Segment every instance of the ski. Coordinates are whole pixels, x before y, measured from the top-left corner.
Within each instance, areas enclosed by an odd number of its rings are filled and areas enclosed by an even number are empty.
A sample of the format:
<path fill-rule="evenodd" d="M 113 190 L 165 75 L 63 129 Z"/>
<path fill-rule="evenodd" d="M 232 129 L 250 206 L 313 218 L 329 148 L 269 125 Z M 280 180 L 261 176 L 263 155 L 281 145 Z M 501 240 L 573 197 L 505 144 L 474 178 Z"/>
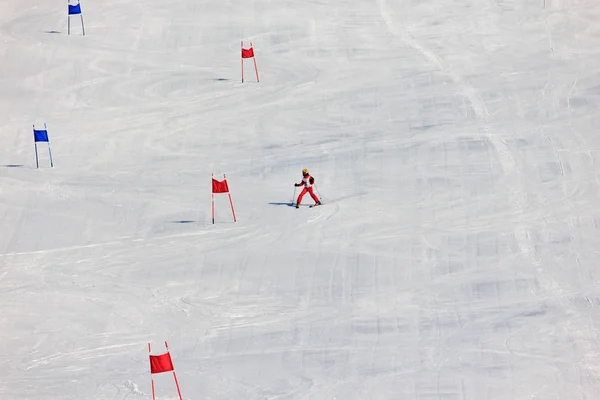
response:
<path fill-rule="evenodd" d="M 311 208 L 323 205 L 323 204 L 318 205 L 314 204 L 312 205 L 302 204 L 301 203 L 299 207 L 295 206 L 297 205 L 293 203 L 288 203 L 286 204 L 290 207 L 296 208 L 305 207 Z"/>

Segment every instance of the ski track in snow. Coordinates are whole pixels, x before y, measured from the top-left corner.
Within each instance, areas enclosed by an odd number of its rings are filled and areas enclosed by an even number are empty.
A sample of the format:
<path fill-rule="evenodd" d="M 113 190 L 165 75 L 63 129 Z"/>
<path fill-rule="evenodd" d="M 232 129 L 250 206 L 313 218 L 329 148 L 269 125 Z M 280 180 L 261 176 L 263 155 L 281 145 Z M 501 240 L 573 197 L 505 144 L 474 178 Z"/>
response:
<path fill-rule="evenodd" d="M 522 215 L 524 211 L 524 191 L 521 183 L 520 174 L 511 151 L 507 144 L 501 139 L 502 133 L 493 133 L 488 123 L 489 113 L 484 102 L 475 88 L 471 86 L 459 75 L 444 65 L 444 61 L 435 53 L 422 45 L 406 30 L 398 30 L 397 25 L 391 16 L 386 0 L 377 0 L 384 21 L 390 32 L 416 51 L 438 68 L 441 73 L 451 78 L 452 82 L 456 85 L 461 94 L 468 100 L 483 132 L 492 145 L 495 153 L 507 180 L 513 182 L 508 193 L 510 201 L 514 206 L 514 212 L 518 215 Z M 514 229 L 514 235 L 521 252 L 530 264 L 539 265 L 539 258 L 535 253 L 535 249 L 530 240 L 530 234 L 527 230 L 526 226 L 521 223 Z"/>

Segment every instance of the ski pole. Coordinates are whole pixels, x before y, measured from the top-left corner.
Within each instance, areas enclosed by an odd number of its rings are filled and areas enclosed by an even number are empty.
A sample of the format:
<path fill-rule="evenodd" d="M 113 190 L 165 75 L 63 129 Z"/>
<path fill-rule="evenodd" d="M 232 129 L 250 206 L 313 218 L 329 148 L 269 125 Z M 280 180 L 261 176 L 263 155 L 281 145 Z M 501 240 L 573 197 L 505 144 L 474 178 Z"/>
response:
<path fill-rule="evenodd" d="M 296 195 L 296 187 L 294 187 L 293 197 L 292 198 L 291 203 L 293 206 L 294 202 Z"/>
<path fill-rule="evenodd" d="M 315 183 L 314 185 L 320 198 L 323 198 L 324 197 L 318 188 L 317 184 Z"/>

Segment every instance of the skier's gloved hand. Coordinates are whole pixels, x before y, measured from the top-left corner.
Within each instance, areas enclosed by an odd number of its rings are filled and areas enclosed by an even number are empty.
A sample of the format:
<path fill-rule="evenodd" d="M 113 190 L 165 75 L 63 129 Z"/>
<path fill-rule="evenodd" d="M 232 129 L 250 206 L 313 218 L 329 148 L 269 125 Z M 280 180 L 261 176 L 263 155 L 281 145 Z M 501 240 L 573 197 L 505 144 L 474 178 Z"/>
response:
<path fill-rule="evenodd" d="M 295 187 L 299 187 L 301 185 L 297 183 L 294 184 Z"/>

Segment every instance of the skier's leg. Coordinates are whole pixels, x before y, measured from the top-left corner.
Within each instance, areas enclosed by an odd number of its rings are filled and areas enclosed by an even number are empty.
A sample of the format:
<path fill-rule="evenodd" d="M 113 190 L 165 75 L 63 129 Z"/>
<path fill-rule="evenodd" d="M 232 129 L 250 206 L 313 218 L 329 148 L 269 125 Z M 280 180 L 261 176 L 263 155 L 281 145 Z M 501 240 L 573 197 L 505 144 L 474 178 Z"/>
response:
<path fill-rule="evenodd" d="M 308 191 L 312 198 L 316 203 L 318 203 L 320 202 L 318 197 L 315 194 L 313 190 L 313 187 L 309 187 L 308 190 Z"/>
<path fill-rule="evenodd" d="M 304 187 L 300 193 L 297 200 L 297 206 L 299 206 L 302 200 L 302 199 L 307 192 L 308 191 L 306 187 Z"/>

